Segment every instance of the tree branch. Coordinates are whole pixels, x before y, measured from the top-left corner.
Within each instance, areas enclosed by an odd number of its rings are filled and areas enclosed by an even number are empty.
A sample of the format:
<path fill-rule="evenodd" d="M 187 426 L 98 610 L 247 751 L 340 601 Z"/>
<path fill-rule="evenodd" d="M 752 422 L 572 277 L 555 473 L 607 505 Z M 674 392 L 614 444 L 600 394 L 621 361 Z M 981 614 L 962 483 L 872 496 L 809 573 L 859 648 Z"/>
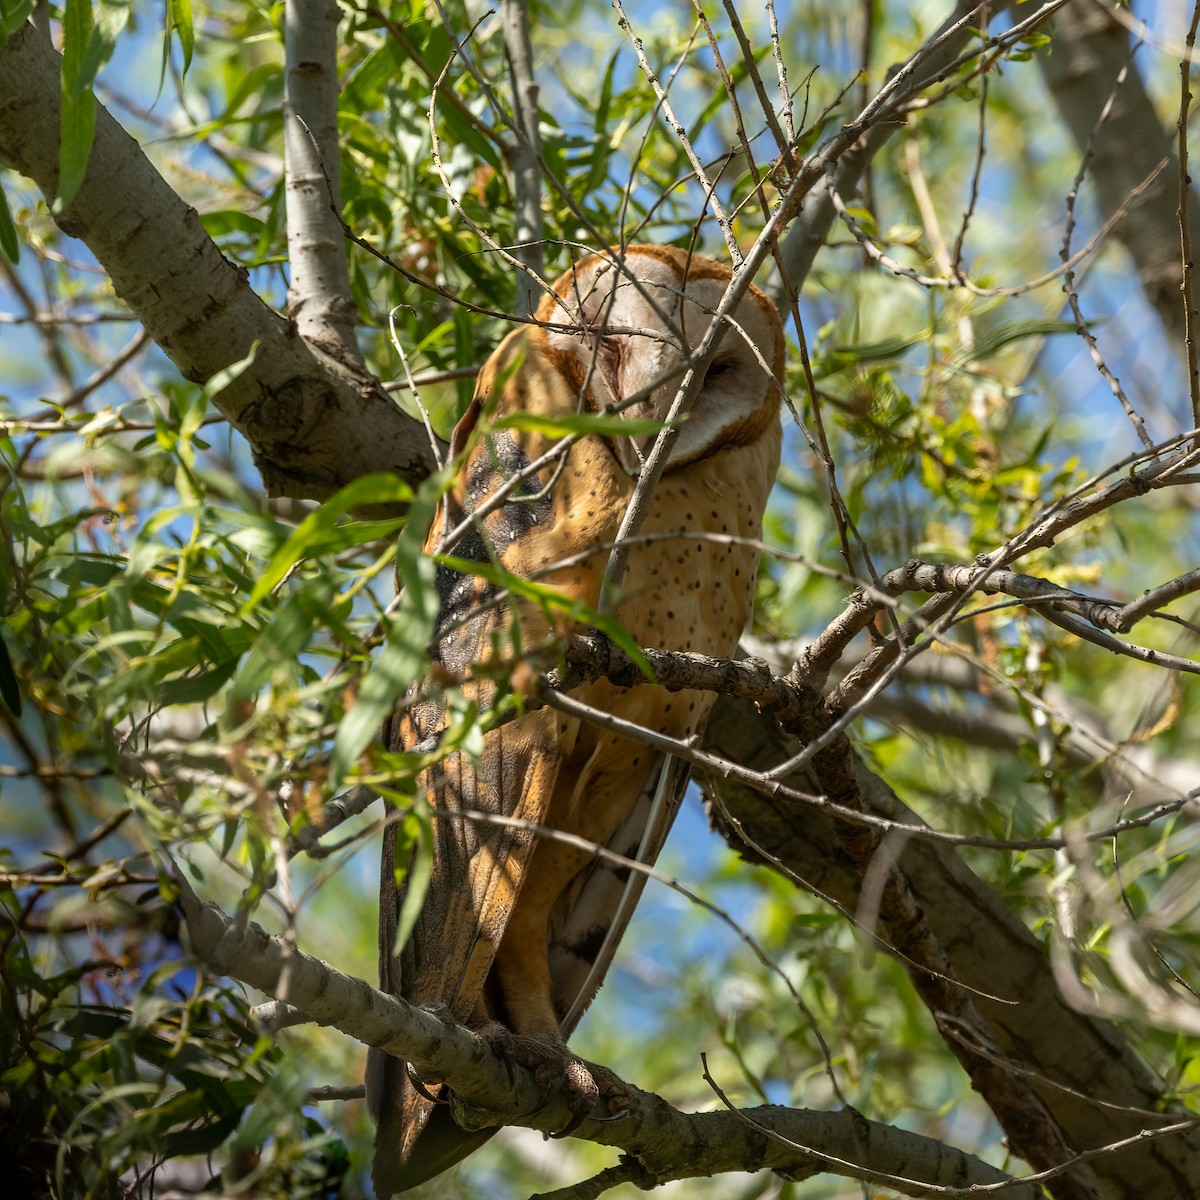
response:
<path fill-rule="evenodd" d="M 635 1155 L 653 1184 L 732 1171 L 778 1170 L 786 1175 L 820 1171 L 885 1183 L 910 1196 L 961 1195 L 973 1184 L 1005 1184 L 1004 1196 L 1035 1200 L 1035 1187 L 1015 1185 L 1008 1174 L 934 1140 L 866 1120 L 852 1109 L 826 1114 L 771 1106 L 731 1111 L 683 1113 L 654 1095 L 628 1087 L 630 1106 L 619 1121 L 586 1120 L 573 1135 Z M 201 902 L 184 878 L 176 876 L 193 951 L 210 966 L 310 1014 L 313 1019 L 411 1062 L 418 1073 L 447 1081 L 453 1092 L 455 1117 L 469 1129 L 512 1123 L 554 1134 L 573 1119 L 560 1097 L 547 1097 L 530 1070 L 505 1063 L 486 1040 L 471 1031 L 375 989 L 303 953 L 283 938 L 271 936 L 254 923 L 232 920 L 215 906 Z"/>
<path fill-rule="evenodd" d="M 1130 71 L 1102 125 L 1099 121 L 1118 75 L 1131 58 L 1130 38 L 1121 24 L 1094 0 L 1073 0 L 1061 11 L 1053 33 L 1053 52 L 1035 55 L 1054 103 L 1081 151 L 1090 146 L 1092 178 L 1105 219 L 1116 215 L 1164 157 L 1172 165 L 1141 193 L 1117 223 L 1114 234 L 1127 247 L 1145 295 L 1169 333 L 1168 340 L 1182 351 L 1186 335 L 1185 309 L 1180 299 L 1181 269 L 1179 230 L 1179 171 L 1177 157 L 1138 71 Z M 1193 194 L 1189 200 L 1189 224 L 1200 229 L 1200 208 Z"/>
<path fill-rule="evenodd" d="M 769 290 L 779 307 L 786 307 L 789 289 L 797 292 L 808 275 L 836 217 L 836 212 L 827 181 L 835 180 L 838 193 L 844 196 L 854 195 L 863 174 L 873 157 L 901 126 L 897 124 L 877 124 L 837 163 L 836 170 L 828 173 L 820 186 L 816 188 L 780 246 L 782 258 L 781 279 Z M 949 66 L 972 37 L 970 21 L 985 5 L 969 0 L 958 0 L 953 10 L 931 39 L 929 51 L 921 64 L 931 78 Z M 895 78 L 908 64 L 891 68 L 889 79 Z M 988 7 L 993 14 L 1008 7 L 1007 2 Z"/>
<path fill-rule="evenodd" d="M 1007 902 L 973 873 L 950 846 L 921 838 L 906 838 L 895 859 L 920 918 L 907 927 L 899 909 L 879 908 L 877 921 L 885 945 L 910 974 L 918 992 L 939 1014 L 958 988 L 967 989 L 986 1036 L 979 1046 L 995 1048 L 1037 1074 L 1032 1086 L 1044 1117 L 1025 1127 L 1019 1111 L 1011 1114 L 1018 1127 L 1006 1129 L 1014 1150 L 1041 1169 L 1057 1165 L 1040 1159 L 1047 1116 L 1060 1131 L 1059 1143 L 1075 1149 L 1106 1145 L 1141 1131 L 1148 1119 L 1126 1109 L 1159 1109 L 1164 1088 L 1117 1030 L 1100 1020 L 1075 1012 L 1063 999 L 1047 966 L 1045 948 L 1013 913 Z M 713 821 L 734 847 L 752 861 L 767 863 L 847 913 L 859 912 L 872 854 L 849 855 L 834 818 L 808 805 L 785 803 L 741 782 L 707 777 Z M 1091 1160 L 1086 1174 L 1105 1183 L 1101 1195 L 1174 1200 L 1200 1147 L 1200 1133 L 1193 1129 L 1148 1144 L 1138 1141 L 1118 1154 Z M 908 825 L 920 822 L 883 780 L 868 771 L 841 737 L 786 782 L 793 788 L 820 791 L 846 805 Z M 748 770 L 765 773 L 797 753 L 800 743 L 763 719 L 749 703 L 719 700 L 710 719 L 704 745 L 709 753 L 733 757 Z M 929 955 L 922 938 L 938 947 L 950 982 L 939 982 L 918 965 Z M 976 1082 L 990 1106 L 993 1086 L 1009 1087 L 1003 1073 L 982 1072 Z M 1056 1196 L 1079 1196 L 1069 1176 L 1053 1185 Z M 1005 963 L 1004 995 L 996 995 L 996 963 Z M 1010 1111 L 1002 1100 L 993 1111 Z"/>
<path fill-rule="evenodd" d="M 544 274 L 543 235 L 541 204 L 541 143 L 538 120 L 538 86 L 534 77 L 527 0 L 503 0 L 502 9 L 504 40 L 512 85 L 514 122 L 519 135 L 508 153 L 513 177 L 517 244 L 514 254 L 536 277 Z M 515 312 L 531 315 L 540 299 L 540 293 L 529 275 L 519 271 L 515 277 Z"/>
<path fill-rule="evenodd" d="M 200 385 L 259 348 L 252 364 L 215 399 L 222 412 L 248 439 L 270 494 L 320 500 L 364 473 L 393 470 L 415 481 L 429 472 L 433 462 L 422 427 L 408 418 L 385 396 L 374 379 L 350 371 L 309 344 L 252 292 L 243 270 L 228 261 L 204 231 L 196 214 L 165 182 L 134 141 L 99 104 L 88 172 L 74 201 L 57 220 L 64 231 L 83 240 L 110 275 L 115 290 L 187 379 Z M 32 26 L 25 26 L 0 49 L 0 163 L 28 175 L 49 200 L 57 189 L 61 58 Z"/>
<path fill-rule="evenodd" d="M 341 209 L 339 172 L 337 39 L 339 12 L 336 0 L 287 0 L 285 20 L 285 60 L 286 86 L 284 117 L 287 236 L 291 279 L 288 294 L 289 313 L 302 337 L 365 376 L 366 368 L 356 341 L 357 310 L 351 297 L 345 241 L 337 214 Z"/>

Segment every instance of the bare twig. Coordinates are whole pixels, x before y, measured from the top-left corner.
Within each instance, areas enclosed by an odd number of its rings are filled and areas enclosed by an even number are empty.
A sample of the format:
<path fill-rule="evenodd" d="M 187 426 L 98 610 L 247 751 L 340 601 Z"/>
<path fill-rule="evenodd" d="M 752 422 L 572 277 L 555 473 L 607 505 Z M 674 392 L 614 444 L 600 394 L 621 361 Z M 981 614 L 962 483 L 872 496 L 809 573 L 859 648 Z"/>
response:
<path fill-rule="evenodd" d="M 1152 445 L 1152 440 L 1139 413 L 1135 410 L 1116 376 L 1108 367 L 1099 351 L 1098 342 L 1088 327 L 1083 315 L 1075 288 L 1074 261 L 1070 253 L 1070 243 L 1075 221 L 1075 206 L 1077 197 L 1094 151 L 1095 142 L 1113 109 L 1117 95 L 1128 74 L 1135 48 L 1130 52 L 1130 60 L 1123 65 L 1084 148 L 1079 167 L 1068 195 L 1063 240 L 1060 255 L 1065 268 L 1064 289 L 1076 321 L 1079 335 L 1084 338 L 1094 363 L 1122 407 L 1142 444 L 1148 448 Z M 1106 223 L 1106 228 L 1111 225 L 1128 210 L 1134 199 L 1132 194 L 1112 220 Z"/>
<path fill-rule="evenodd" d="M 531 264 L 534 259 L 540 264 L 542 258 L 540 237 L 531 244 L 518 246 L 515 253 L 502 246 L 468 214 L 453 186 L 441 158 L 441 144 L 437 126 L 437 106 L 450 70 L 489 13 L 484 14 L 461 40 L 434 82 L 427 113 L 432 160 L 441 182 L 443 191 L 453 206 L 461 222 L 487 247 L 515 269 L 522 282 L 518 287 L 516 313 L 532 322 L 535 305 L 532 299 L 550 291 L 549 285 Z M 518 183 L 524 187 L 531 181 L 530 170 L 537 167 L 541 156 L 526 139 L 518 111 L 518 124 L 513 127 L 523 156 L 518 165 Z M 518 208 L 518 220 L 533 218 L 527 193 Z M 534 169 L 532 179 L 535 192 L 532 199 L 538 204 L 537 224 L 540 232 L 540 194 Z M 497 103 L 489 86 L 486 91 L 493 103 Z M 480 79 L 475 67 L 469 65 L 469 69 Z M 533 118 L 536 134 L 536 102 Z M 536 90 L 530 77 L 529 86 Z"/>
<path fill-rule="evenodd" d="M 643 42 L 636 34 L 620 0 L 611 0 L 618 17 L 618 25 L 630 40 L 643 73 L 653 89 L 665 118 L 676 135 L 690 162 L 720 228 L 735 269 L 742 265 L 742 253 L 732 228 L 732 223 L 716 195 L 715 188 L 694 148 L 685 128 L 675 114 L 666 91 L 646 56 Z"/>
<path fill-rule="evenodd" d="M 1137 599 L 1111 613 L 1109 627 L 1118 632 L 1124 633 L 1145 616 L 1162 606 L 1184 595 L 1200 590 L 1200 569 L 1196 569 L 1157 587 L 1146 591 Z"/>
<path fill-rule="evenodd" d="M 1190 69 L 1200 18 L 1200 3 L 1195 3 L 1186 39 L 1186 54 L 1180 63 L 1181 91 L 1177 122 L 1179 169 L 1179 190 L 1178 215 L 1182 256 L 1182 278 L 1181 289 L 1184 308 L 1186 358 L 1194 426 L 1200 424 L 1200 357 L 1197 346 L 1197 315 L 1193 283 L 1194 270 L 1190 213 L 1190 179 L 1188 173 L 1188 113 L 1192 95 L 1190 91 Z"/>

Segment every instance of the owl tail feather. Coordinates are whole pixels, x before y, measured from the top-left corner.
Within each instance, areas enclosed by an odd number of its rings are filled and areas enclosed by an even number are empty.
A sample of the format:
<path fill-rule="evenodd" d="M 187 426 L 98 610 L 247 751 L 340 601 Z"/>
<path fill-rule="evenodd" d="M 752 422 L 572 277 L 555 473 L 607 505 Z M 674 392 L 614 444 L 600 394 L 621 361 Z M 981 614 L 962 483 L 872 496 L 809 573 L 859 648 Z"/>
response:
<path fill-rule="evenodd" d="M 377 1197 L 384 1200 L 413 1188 L 446 1170 L 478 1148 L 496 1132 L 495 1128 L 466 1132 L 454 1121 L 448 1106 L 432 1104 L 418 1093 L 409 1079 L 403 1062 L 376 1050 L 370 1050 L 368 1066 L 368 1102 L 377 1125 L 372 1176 Z"/>

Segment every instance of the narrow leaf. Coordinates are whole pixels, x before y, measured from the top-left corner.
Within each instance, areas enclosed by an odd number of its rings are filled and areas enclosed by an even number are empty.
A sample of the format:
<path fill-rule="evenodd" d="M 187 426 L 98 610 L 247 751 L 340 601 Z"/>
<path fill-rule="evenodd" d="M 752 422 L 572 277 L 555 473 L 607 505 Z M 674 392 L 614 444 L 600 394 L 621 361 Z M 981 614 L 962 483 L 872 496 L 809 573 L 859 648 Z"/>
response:
<path fill-rule="evenodd" d="M 131 9 L 129 0 L 101 0 L 93 12 L 91 0 L 65 0 L 63 11 L 63 62 L 61 76 L 61 121 L 58 194 L 53 208 L 60 213 L 75 196 L 84 178 L 92 146 L 95 124 L 95 103 L 92 86 L 100 70 L 110 59 L 118 37 L 128 21 Z"/>
<path fill-rule="evenodd" d="M 23 25 L 33 11 L 35 0 L 0 0 L 0 46 L 4 45 L 12 34 Z"/>
<path fill-rule="evenodd" d="M 249 352 L 244 358 L 228 365 L 217 372 L 205 382 L 203 389 L 203 396 L 208 401 L 212 401 L 219 395 L 247 370 L 255 360 L 260 343 L 256 341 L 251 344 Z"/>
<path fill-rule="evenodd" d="M 358 507 L 410 503 L 414 497 L 411 488 L 396 476 L 384 472 L 361 477 L 345 487 L 308 516 L 291 534 L 275 554 L 244 605 L 241 616 L 246 617 L 281 582 L 296 563 L 314 553 L 314 548 L 324 543 L 339 520 L 349 511 Z"/>
<path fill-rule="evenodd" d="M 987 360 L 1004 346 L 1014 341 L 1034 337 L 1043 337 L 1058 334 L 1075 334 L 1078 328 L 1075 322 L 1047 320 L 1028 320 L 1003 323 L 969 349 L 958 353 L 953 360 L 956 365 L 963 365 L 968 362 Z"/>
<path fill-rule="evenodd" d="M 94 27 L 90 0 L 65 0 L 62 22 L 63 55 L 61 75 L 61 118 L 58 195 L 54 205 L 60 211 L 73 199 L 83 180 L 94 134 L 95 103 L 84 65 Z"/>
<path fill-rule="evenodd" d="M 400 827 L 398 841 L 402 838 L 405 849 L 403 856 L 397 853 L 395 861 L 408 863 L 408 884 L 397 920 L 393 953 L 397 953 L 406 943 L 422 909 L 431 878 L 433 853 L 432 821 L 430 813 L 427 808 L 422 812 L 409 814 Z M 415 849 L 416 853 L 410 853 L 408 847 Z"/>
<path fill-rule="evenodd" d="M 397 569 L 402 590 L 398 611 L 385 622 L 386 645 L 362 679 L 357 696 L 340 723 L 335 738 L 330 771 L 332 787 L 337 788 L 368 743 L 375 736 L 398 700 L 423 672 L 438 610 L 433 561 L 422 552 L 425 532 L 432 520 L 443 481 L 436 475 L 426 480 L 412 499 L 407 526 L 397 542 Z"/>
<path fill-rule="evenodd" d="M 653 678 L 653 673 L 641 648 L 614 616 L 574 601 L 556 589 L 510 573 L 492 564 L 463 559 L 449 555 L 437 555 L 436 562 L 462 574 L 474 574 L 507 591 L 510 595 L 531 601 L 544 609 L 565 612 L 580 625 L 594 628 L 608 637 L 624 651 L 648 678 Z"/>
<path fill-rule="evenodd" d="M 293 595 L 280 606 L 243 661 L 231 686 L 229 696 L 230 703 L 249 698 L 268 682 L 278 667 L 295 662 L 307 643 L 315 622 L 312 612 Z"/>
<path fill-rule="evenodd" d="M 18 263 L 20 248 L 16 230 L 6 198 L 0 189 L 0 248 L 12 264 Z M 4 36 L 0 33 L 0 43 Z"/>
<path fill-rule="evenodd" d="M 168 0 L 167 7 L 168 28 L 167 37 L 173 30 L 178 36 L 183 56 L 183 73 L 185 77 L 191 64 L 194 47 L 194 33 L 193 16 L 191 0 Z"/>

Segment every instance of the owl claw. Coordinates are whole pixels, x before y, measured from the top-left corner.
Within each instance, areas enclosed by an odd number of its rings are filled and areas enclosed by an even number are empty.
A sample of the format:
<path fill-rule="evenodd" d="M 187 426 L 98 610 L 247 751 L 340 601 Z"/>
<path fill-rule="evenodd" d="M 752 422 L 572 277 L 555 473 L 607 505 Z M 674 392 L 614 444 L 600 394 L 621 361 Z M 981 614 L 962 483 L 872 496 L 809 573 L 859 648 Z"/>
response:
<path fill-rule="evenodd" d="M 614 1124 L 627 1118 L 630 1114 L 631 1109 L 623 1109 L 623 1110 L 602 1116 L 591 1116 L 590 1120 L 600 1124 Z M 553 1136 L 563 1136 L 562 1133 Z"/>
<path fill-rule="evenodd" d="M 558 1139 L 570 1136 L 586 1121 L 609 1124 L 622 1120 L 629 1115 L 632 1104 L 628 1087 L 612 1072 L 606 1068 L 574 1059 L 574 1066 L 579 1067 L 579 1073 L 587 1076 L 588 1086 L 572 1098 L 568 1093 L 567 1102 L 574 1114 L 571 1120 L 562 1128 L 549 1136 Z M 593 1111 L 596 1101 L 602 1099 L 611 1111 L 605 1115 L 596 1115 Z M 564 1082 L 564 1091 L 570 1092 L 572 1085 L 568 1082 L 571 1073 L 569 1067 Z M 581 1107 L 586 1099 L 587 1108 Z"/>
<path fill-rule="evenodd" d="M 411 1062 L 405 1062 L 405 1067 L 408 1079 L 415 1091 L 430 1103 L 437 1105 L 444 1105 L 450 1103 L 445 1096 L 436 1095 L 430 1092 L 423 1080 L 418 1075 L 415 1068 Z"/>
<path fill-rule="evenodd" d="M 515 1085 L 518 1060 L 515 1038 L 509 1029 L 498 1021 L 489 1021 L 483 1025 L 474 1027 L 477 1034 L 485 1039 L 504 1065 L 509 1086 Z"/>
<path fill-rule="evenodd" d="M 546 1137 L 563 1138 L 570 1136 L 589 1120 L 607 1124 L 623 1119 L 633 1105 L 628 1086 L 607 1068 L 588 1063 L 574 1056 L 561 1042 L 545 1037 L 515 1035 L 501 1023 L 490 1021 L 474 1027 L 474 1031 L 486 1040 L 505 1065 L 510 1084 L 515 1082 L 517 1065 L 530 1069 L 543 1094 L 526 1116 L 534 1117 L 558 1096 L 571 1114 L 565 1126 Z M 436 1102 L 451 1104 L 456 1120 L 466 1129 L 483 1128 L 489 1124 L 487 1111 L 465 1104 L 447 1088 L 447 1098 Z M 433 1099 L 415 1077 L 413 1083 L 427 1098 Z M 601 1100 L 608 1111 L 601 1116 L 594 1112 Z"/>

